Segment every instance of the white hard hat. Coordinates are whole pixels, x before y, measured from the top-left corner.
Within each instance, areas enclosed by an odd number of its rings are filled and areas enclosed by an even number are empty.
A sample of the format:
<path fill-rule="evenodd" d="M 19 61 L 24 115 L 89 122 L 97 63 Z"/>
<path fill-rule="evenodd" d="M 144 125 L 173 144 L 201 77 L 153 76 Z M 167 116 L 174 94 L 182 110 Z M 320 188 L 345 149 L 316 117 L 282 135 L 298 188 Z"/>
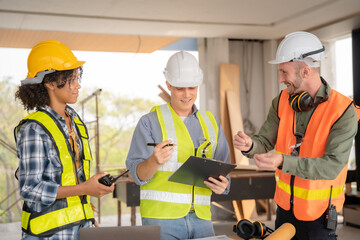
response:
<path fill-rule="evenodd" d="M 176 87 L 192 87 L 199 86 L 202 82 L 203 78 L 203 74 L 198 62 L 195 57 L 191 54 L 183 51 L 181 51 L 174 54 L 170 57 L 164 70 L 164 75 L 169 84 Z"/>
<path fill-rule="evenodd" d="M 302 61 L 311 67 L 320 67 L 320 61 L 325 59 L 324 53 L 325 49 L 320 40 L 314 35 L 310 33 L 306 32 L 294 32 L 285 36 L 285 37 L 281 42 L 277 50 L 276 59 L 269 61 L 270 64 L 278 64 L 286 62 L 295 61 Z"/>

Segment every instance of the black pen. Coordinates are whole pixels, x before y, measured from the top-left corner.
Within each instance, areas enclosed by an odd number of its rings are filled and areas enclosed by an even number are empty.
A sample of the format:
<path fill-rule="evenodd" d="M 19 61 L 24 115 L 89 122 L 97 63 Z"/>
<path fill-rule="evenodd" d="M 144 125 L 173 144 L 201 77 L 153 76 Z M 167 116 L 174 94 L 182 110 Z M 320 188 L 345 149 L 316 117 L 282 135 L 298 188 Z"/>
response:
<path fill-rule="evenodd" d="M 148 143 L 145 145 L 150 146 L 155 146 L 159 144 L 157 143 Z M 166 145 L 164 146 L 173 146 L 176 144 L 170 143 Z"/>

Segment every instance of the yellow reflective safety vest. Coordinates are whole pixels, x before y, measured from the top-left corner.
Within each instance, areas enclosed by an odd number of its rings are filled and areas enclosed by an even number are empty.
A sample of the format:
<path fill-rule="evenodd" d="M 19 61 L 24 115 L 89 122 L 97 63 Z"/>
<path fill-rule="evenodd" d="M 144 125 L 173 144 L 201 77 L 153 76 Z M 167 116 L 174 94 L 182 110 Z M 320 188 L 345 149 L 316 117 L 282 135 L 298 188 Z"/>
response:
<path fill-rule="evenodd" d="M 90 204 L 90 196 L 86 196 L 81 199 L 80 196 L 72 196 L 62 199 L 56 199 L 55 203 L 50 208 L 39 213 L 31 211 L 24 202 L 21 222 L 22 230 L 28 234 L 39 237 L 48 237 L 64 229 L 72 227 L 79 224 L 84 220 L 89 220 L 94 221 L 94 216 L 92 208 Z M 45 131 L 49 133 L 51 139 L 58 152 L 62 167 L 61 181 L 60 186 L 70 186 L 78 184 L 74 171 L 75 159 L 73 159 L 71 152 L 71 147 L 61 127 L 58 127 L 59 123 L 55 120 L 51 114 L 44 110 L 40 110 L 29 115 L 20 122 L 18 126 L 14 128 L 15 138 L 18 131 L 25 122 L 37 122 Z M 89 145 L 87 129 L 85 125 L 78 116 L 74 119 L 83 148 L 82 156 L 83 156 L 82 162 L 86 180 L 90 178 L 90 162 L 92 158 Z M 64 204 L 56 204 L 60 201 L 64 201 Z M 67 206 L 64 208 L 59 208 L 59 206 Z"/>
<path fill-rule="evenodd" d="M 314 180 L 304 179 L 284 172 L 278 168 L 276 170 L 276 189 L 274 199 L 277 204 L 286 211 L 292 209 L 295 216 L 298 220 L 307 221 L 312 221 L 318 219 L 327 209 L 329 202 L 331 186 L 332 186 L 332 196 L 331 203 L 336 206 L 337 212 L 342 209 L 344 201 L 344 193 L 343 191 L 347 173 L 347 164 L 335 179 L 329 180 Z M 326 101 L 318 105 L 314 111 L 309 122 L 302 142 L 300 148 L 299 156 L 304 157 L 313 158 L 322 157 L 324 154 L 329 133 L 332 127 L 343 114 L 352 104 L 352 100 L 332 89 L 330 96 L 330 101 Z M 276 145 L 276 151 L 283 154 L 291 155 L 292 148 L 296 143 L 296 139 L 292 131 L 296 132 L 296 125 L 296 112 L 290 106 L 288 100 L 289 96 L 286 88 L 281 94 L 278 107 L 278 116 L 280 120 Z"/>
<path fill-rule="evenodd" d="M 176 144 L 171 158 L 165 164 L 161 166 L 154 175 L 151 181 L 140 188 L 140 208 L 141 216 L 147 218 L 172 219 L 180 218 L 187 215 L 193 202 L 195 213 L 200 219 L 211 220 L 210 203 L 212 191 L 210 189 L 187 185 L 168 181 L 168 177 L 176 170 L 191 156 L 195 156 L 195 148 L 192 140 L 187 128 L 181 119 L 175 112 L 169 104 L 153 107 L 152 111 L 156 111 L 162 133 L 162 137 L 163 141 L 170 139 Z M 203 133 L 205 140 L 199 147 L 196 152 L 196 156 L 202 157 L 203 151 L 208 158 L 212 158 L 216 148 L 218 139 L 218 125 L 212 113 L 205 111 L 198 111 L 197 114 Z"/>

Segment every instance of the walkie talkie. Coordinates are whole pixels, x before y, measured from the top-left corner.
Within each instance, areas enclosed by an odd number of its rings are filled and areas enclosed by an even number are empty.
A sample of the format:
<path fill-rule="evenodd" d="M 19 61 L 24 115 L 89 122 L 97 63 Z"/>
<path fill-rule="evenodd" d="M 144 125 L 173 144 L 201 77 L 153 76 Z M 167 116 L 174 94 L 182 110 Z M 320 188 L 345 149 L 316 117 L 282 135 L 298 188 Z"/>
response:
<path fill-rule="evenodd" d="M 325 227 L 330 230 L 336 230 L 337 224 L 337 216 L 338 214 L 336 210 L 336 205 L 335 207 L 332 203 L 331 205 L 332 187 L 334 186 L 331 186 L 330 194 L 329 205 L 327 210 L 326 215 Z"/>
<path fill-rule="evenodd" d="M 104 184 L 102 185 L 111 186 L 113 182 L 114 183 L 122 176 L 128 172 L 130 170 L 126 170 L 126 171 L 116 177 L 114 177 L 109 174 L 106 175 L 98 179 L 99 183 Z"/>

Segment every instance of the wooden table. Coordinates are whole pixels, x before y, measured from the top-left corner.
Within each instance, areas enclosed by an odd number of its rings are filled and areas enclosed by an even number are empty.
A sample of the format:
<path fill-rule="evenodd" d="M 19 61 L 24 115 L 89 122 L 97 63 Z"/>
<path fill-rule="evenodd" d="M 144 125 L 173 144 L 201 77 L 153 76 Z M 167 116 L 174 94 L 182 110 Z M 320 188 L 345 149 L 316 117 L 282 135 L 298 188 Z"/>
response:
<path fill-rule="evenodd" d="M 268 171 L 242 170 L 234 169 L 229 175 L 231 179 L 230 191 L 228 195 L 221 195 L 213 194 L 211 200 L 216 202 L 237 200 L 254 199 L 272 199 L 275 191 L 275 181 L 274 172 Z M 124 178 L 116 183 L 113 197 L 118 199 L 118 226 L 121 226 L 121 202 L 125 202 L 128 207 L 131 207 L 131 225 L 136 225 L 136 206 L 140 206 L 140 187 L 134 183 L 134 181 L 130 178 Z"/>
<path fill-rule="evenodd" d="M 239 170 L 235 169 L 229 175 L 231 179 L 230 191 L 228 195 L 224 195 L 212 194 L 212 201 L 228 201 L 235 200 L 258 199 L 269 199 L 273 198 L 275 191 L 275 181 L 274 172 L 266 171 L 243 170 Z"/>

